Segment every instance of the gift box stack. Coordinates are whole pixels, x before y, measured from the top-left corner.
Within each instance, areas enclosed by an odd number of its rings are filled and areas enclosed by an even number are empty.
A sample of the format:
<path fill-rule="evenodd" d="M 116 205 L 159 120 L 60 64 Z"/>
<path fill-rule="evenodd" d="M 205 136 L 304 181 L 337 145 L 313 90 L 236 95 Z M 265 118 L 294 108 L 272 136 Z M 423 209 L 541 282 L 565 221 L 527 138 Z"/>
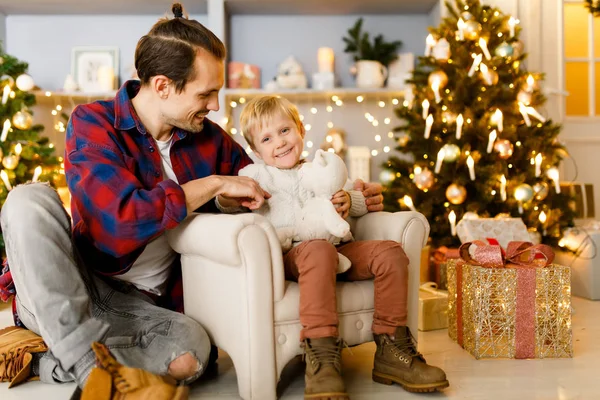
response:
<path fill-rule="evenodd" d="M 449 324 L 448 331 L 451 338 L 477 358 L 525 358 L 572 357 L 571 305 L 570 290 L 570 268 L 552 263 L 554 253 L 550 247 L 543 245 L 534 245 L 526 241 L 514 241 L 515 237 L 528 237 L 527 229 L 520 219 L 476 219 L 460 221 L 457 231 L 463 244 L 460 249 L 460 259 L 448 261 L 448 295 L 449 301 L 448 316 Z M 490 235 L 498 235 L 496 240 Z"/>

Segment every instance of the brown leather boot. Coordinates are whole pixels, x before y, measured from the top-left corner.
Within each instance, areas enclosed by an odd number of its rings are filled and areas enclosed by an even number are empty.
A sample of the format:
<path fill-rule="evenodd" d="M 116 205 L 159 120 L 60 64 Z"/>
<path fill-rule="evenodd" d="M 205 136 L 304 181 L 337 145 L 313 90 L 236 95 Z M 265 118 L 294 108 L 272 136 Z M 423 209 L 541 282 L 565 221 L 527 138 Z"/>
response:
<path fill-rule="evenodd" d="M 33 376 L 31 371 L 32 365 L 32 353 L 39 353 L 47 351 L 48 347 L 40 336 L 29 330 L 14 326 L 0 330 L 0 382 L 10 382 L 9 388 L 17 385 L 25 381 L 39 380 L 39 376 Z"/>
<path fill-rule="evenodd" d="M 431 392 L 448 387 L 449 383 L 443 370 L 436 367 L 427 365 L 423 356 L 417 351 L 408 327 L 403 326 L 397 328 L 394 337 L 384 334 L 374 336 L 377 348 L 374 360 L 374 368 L 372 372 L 372 377 L 375 382 L 390 385 L 395 382 L 410 392 Z"/>
<path fill-rule="evenodd" d="M 126 367 L 117 362 L 104 345 L 94 342 L 92 348 L 96 355 L 97 365 L 90 374 L 81 395 L 81 400 L 183 400 L 188 399 L 189 388 L 185 386 L 178 386 L 176 380 L 170 377 L 156 375 L 141 369 Z"/>
<path fill-rule="evenodd" d="M 343 380 L 341 374 L 341 352 L 343 344 L 341 339 L 333 337 L 325 337 L 327 338 L 310 339 L 306 339 L 303 344 L 305 351 L 306 366 L 305 377 L 305 392 L 304 399 L 319 400 L 348 400 L 349 396 L 346 392 Z"/>

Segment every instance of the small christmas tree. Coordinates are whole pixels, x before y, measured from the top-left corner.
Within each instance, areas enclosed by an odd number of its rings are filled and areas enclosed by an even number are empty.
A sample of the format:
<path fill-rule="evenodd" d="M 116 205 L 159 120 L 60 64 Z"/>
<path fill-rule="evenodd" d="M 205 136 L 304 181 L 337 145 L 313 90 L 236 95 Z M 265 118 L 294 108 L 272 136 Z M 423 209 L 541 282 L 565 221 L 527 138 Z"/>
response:
<path fill-rule="evenodd" d="M 35 104 L 35 96 L 29 92 L 34 86 L 33 80 L 26 72 L 28 64 L 20 61 L 15 58 L 0 51 L 0 91 L 1 95 L 0 110 L 0 124 L 2 128 L 0 136 L 0 157 L 3 167 L 0 173 L 0 207 L 4 204 L 9 192 L 16 185 L 30 181 L 47 181 L 52 184 L 59 175 L 60 162 L 54 155 L 54 147 L 47 137 L 41 137 L 40 133 L 45 129 L 42 125 L 34 125 L 32 114 L 29 108 Z M 0 234 L 0 250 L 4 256 L 4 243 L 3 238 Z"/>
<path fill-rule="evenodd" d="M 385 203 L 387 210 L 415 208 L 427 217 L 431 226 L 431 237 L 434 245 L 456 245 L 460 243 L 451 227 L 469 211 L 483 217 L 492 217 L 502 214 L 521 218 L 531 230 L 538 230 L 545 243 L 557 245 L 565 228 L 572 225 L 573 212 L 568 206 L 571 197 L 560 192 L 557 164 L 568 154 L 557 138 L 561 128 L 540 114 L 539 110 L 546 100 L 539 88 L 543 75 L 526 71 L 523 65 L 524 56 L 519 36 L 518 21 L 495 8 L 481 4 L 479 0 L 456 0 L 454 5 L 446 3 L 449 15 L 426 39 L 426 57 L 421 57 L 410 82 L 415 87 L 395 113 L 406 123 L 396 129 L 400 155 L 389 159 L 384 166 L 390 170 L 393 181 L 386 182 Z"/>

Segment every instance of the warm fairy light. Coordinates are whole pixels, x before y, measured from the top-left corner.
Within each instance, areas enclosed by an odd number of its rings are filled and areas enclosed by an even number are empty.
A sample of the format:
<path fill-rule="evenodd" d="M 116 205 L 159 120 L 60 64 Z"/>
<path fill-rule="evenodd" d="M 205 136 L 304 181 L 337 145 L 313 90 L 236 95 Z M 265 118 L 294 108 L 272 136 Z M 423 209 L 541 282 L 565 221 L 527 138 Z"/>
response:
<path fill-rule="evenodd" d="M 361 103 L 364 99 L 365 98 L 361 95 L 360 95 L 356 97 L 356 101 L 359 103 Z"/>
<path fill-rule="evenodd" d="M 412 199 L 409 195 L 405 195 L 403 198 L 403 201 L 406 206 L 413 211 L 417 211 L 414 206 Z"/>
<path fill-rule="evenodd" d="M 232 108 L 236 108 L 237 106 L 237 102 L 233 101 L 232 102 L 231 100 L 230 105 Z"/>
<path fill-rule="evenodd" d="M 308 148 L 312 148 L 313 146 L 313 142 L 311 141 L 307 141 L 306 145 Z"/>
<path fill-rule="evenodd" d="M 542 224 L 546 224 L 545 223 L 547 219 L 546 213 L 543 211 L 542 211 L 539 216 L 539 220 Z"/>
<path fill-rule="evenodd" d="M 378 151 L 376 150 L 372 150 L 371 153 L 373 157 L 377 156 L 378 155 Z"/>
<path fill-rule="evenodd" d="M 318 108 L 312 107 L 310 111 L 311 111 L 312 114 L 316 114 L 318 110 L 316 109 Z"/>

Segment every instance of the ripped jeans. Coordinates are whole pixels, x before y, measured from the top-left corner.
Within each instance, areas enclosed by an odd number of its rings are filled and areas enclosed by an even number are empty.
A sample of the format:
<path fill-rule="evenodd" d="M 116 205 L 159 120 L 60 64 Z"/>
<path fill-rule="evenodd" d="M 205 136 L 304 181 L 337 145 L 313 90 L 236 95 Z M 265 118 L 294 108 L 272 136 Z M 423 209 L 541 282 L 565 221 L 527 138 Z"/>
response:
<path fill-rule="evenodd" d="M 139 368 L 166 376 L 170 362 L 188 352 L 198 360 L 198 372 L 184 381 L 188 383 L 198 378 L 206 368 L 210 352 L 210 340 L 205 330 L 195 321 L 185 315 L 156 306 L 150 298 L 129 284 L 109 279 L 101 279 L 86 272 L 72 244 L 70 221 L 56 192 L 46 184 L 20 185 L 11 191 L 1 211 L 1 222 L 10 268 L 17 292 L 16 305 L 19 317 L 27 328 L 43 337 L 50 350 L 39 358 L 40 379 L 45 382 L 62 382 L 75 381 L 82 387 L 95 364 L 95 357 L 90 346 L 93 341 L 103 342 L 120 363 L 132 367 Z"/>

